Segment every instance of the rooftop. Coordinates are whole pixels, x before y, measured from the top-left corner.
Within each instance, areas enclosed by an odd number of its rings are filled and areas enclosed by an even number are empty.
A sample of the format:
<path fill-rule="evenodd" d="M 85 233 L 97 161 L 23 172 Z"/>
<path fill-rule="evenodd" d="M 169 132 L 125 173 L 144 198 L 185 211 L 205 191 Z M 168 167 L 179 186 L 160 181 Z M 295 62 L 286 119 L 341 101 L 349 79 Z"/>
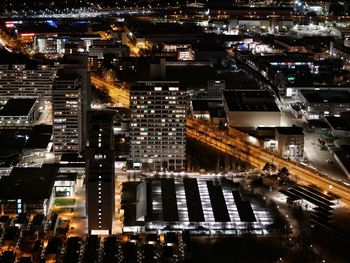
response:
<path fill-rule="evenodd" d="M 14 167 L 9 176 L 5 176 L 1 177 L 0 182 L 0 199 L 45 199 L 50 197 L 54 183 L 55 178 L 59 168 L 55 165 L 49 164 L 44 164 L 41 168 L 35 167 L 36 168 L 31 167 Z"/>
<path fill-rule="evenodd" d="M 325 118 L 328 123 L 334 130 L 345 130 L 349 131 L 350 129 L 349 122 L 348 124 L 344 118 L 340 116 L 341 117 L 331 116 L 326 116 Z"/>
<path fill-rule="evenodd" d="M 217 108 L 221 108 L 223 107 L 221 99 L 194 99 L 192 100 L 191 100 L 193 111 L 210 111 L 210 109 Z"/>
<path fill-rule="evenodd" d="M 311 90 L 300 90 L 300 92 L 305 99 L 310 103 L 350 103 L 350 92 L 345 90 L 317 90 L 319 91 Z"/>
<path fill-rule="evenodd" d="M 51 139 L 52 133 L 52 126 L 50 125 L 38 125 L 36 126 L 35 126 L 27 141 L 26 140 L 25 148 L 30 149 L 46 149 Z"/>
<path fill-rule="evenodd" d="M 234 183 L 224 178 L 219 180 L 210 176 L 197 177 L 189 175 L 185 177 L 171 178 L 161 178 L 147 179 L 145 182 L 137 184 L 123 183 L 122 206 L 125 210 L 124 225 L 126 228 L 144 224 L 146 229 L 151 231 L 155 229 L 177 230 L 186 229 L 193 230 L 200 229 L 204 230 L 217 229 L 228 230 L 227 234 L 233 229 L 245 229 L 247 222 L 251 223 L 253 227 L 265 228 L 271 222 L 271 218 L 267 210 L 261 207 L 257 203 L 245 200 L 239 190 L 239 184 Z M 265 211 L 266 213 L 262 218 L 259 211 Z"/>
<path fill-rule="evenodd" d="M 297 126 L 293 126 L 291 127 L 276 127 L 276 129 L 279 134 L 288 135 L 304 135 L 303 132 L 303 128 Z"/>
<path fill-rule="evenodd" d="M 7 102 L 4 107 L 0 110 L 0 116 L 28 116 L 28 115 L 33 107 L 37 99 L 35 98 L 12 98 L 7 101 Z"/>
<path fill-rule="evenodd" d="M 195 35 L 202 34 L 202 32 L 201 28 L 193 24 L 188 23 L 181 25 L 177 23 L 145 23 L 144 21 L 140 22 L 132 21 L 131 20 L 130 18 L 129 25 L 132 29 L 131 30 L 134 34 L 139 35 L 145 36 L 162 35 L 174 35 L 178 34 L 185 35 Z"/>
<path fill-rule="evenodd" d="M 230 111 L 257 111 L 255 112 L 264 111 L 269 111 L 278 112 L 280 111 L 276 103 L 274 98 L 268 91 L 256 90 L 226 90 L 222 93 L 224 94 L 224 99 Z"/>

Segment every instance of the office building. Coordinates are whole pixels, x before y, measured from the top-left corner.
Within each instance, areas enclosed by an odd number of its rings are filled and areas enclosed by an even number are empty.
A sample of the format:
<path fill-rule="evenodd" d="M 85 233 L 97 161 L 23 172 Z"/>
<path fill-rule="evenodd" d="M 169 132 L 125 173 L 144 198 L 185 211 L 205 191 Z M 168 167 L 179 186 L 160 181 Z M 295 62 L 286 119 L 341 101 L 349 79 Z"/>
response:
<path fill-rule="evenodd" d="M 88 221 L 88 229 L 91 234 L 111 234 L 112 230 L 115 208 L 115 184 L 114 161 L 114 145 L 113 122 L 113 113 L 101 111 L 88 111 L 88 135 L 86 151 L 86 194 L 87 192 L 86 202 Z"/>
<path fill-rule="evenodd" d="M 86 112 L 89 108 L 90 100 L 90 78 L 87 69 L 87 56 L 76 54 L 74 55 L 66 55 L 62 68 L 58 70 L 58 78 L 56 79 L 53 91 L 53 123 L 54 151 L 56 156 L 60 156 L 62 153 L 71 152 L 82 152 L 84 149 L 86 138 Z"/>
<path fill-rule="evenodd" d="M 131 130 L 130 134 L 131 142 L 130 157 L 135 167 L 143 167 L 143 169 L 158 170 L 180 170 L 184 169 L 185 155 L 185 127 L 186 115 L 185 93 L 180 86 L 178 82 L 153 81 L 140 84 L 131 88 L 131 101 L 130 105 L 131 115 Z"/>

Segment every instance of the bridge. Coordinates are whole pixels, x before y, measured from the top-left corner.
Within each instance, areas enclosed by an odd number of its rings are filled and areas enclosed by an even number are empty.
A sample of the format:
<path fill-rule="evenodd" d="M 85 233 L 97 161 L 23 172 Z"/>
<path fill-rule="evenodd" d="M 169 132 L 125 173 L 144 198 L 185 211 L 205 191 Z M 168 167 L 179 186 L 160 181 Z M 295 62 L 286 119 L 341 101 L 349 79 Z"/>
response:
<path fill-rule="evenodd" d="M 230 129 L 230 132 L 219 130 L 200 120 L 196 119 L 187 119 L 186 124 L 186 131 L 187 137 L 192 138 L 224 153 L 228 154 L 248 163 L 250 165 L 261 169 L 266 163 L 272 163 L 279 168 L 286 167 L 298 184 L 307 185 L 315 185 L 325 191 L 330 192 L 340 197 L 343 202 L 350 205 L 350 188 L 338 181 L 333 179 L 318 171 L 306 166 L 290 160 L 285 159 L 279 155 L 264 149 L 259 146 L 258 142 L 253 141 L 250 136 L 234 129 Z"/>

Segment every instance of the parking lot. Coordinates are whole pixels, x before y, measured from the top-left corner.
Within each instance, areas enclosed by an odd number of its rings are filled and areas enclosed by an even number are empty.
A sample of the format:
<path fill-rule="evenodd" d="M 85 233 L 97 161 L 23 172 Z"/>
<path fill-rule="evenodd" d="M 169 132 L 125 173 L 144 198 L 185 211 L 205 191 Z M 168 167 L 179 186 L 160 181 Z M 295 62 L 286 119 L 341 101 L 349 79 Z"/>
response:
<path fill-rule="evenodd" d="M 320 171 L 335 179 L 340 180 L 346 183 L 350 183 L 350 181 L 345 174 L 335 159 L 332 151 L 328 147 L 323 145 L 320 142 L 327 132 L 321 129 L 316 129 L 313 131 L 304 131 L 305 137 L 304 145 L 304 149 L 306 160 L 305 162 Z"/>

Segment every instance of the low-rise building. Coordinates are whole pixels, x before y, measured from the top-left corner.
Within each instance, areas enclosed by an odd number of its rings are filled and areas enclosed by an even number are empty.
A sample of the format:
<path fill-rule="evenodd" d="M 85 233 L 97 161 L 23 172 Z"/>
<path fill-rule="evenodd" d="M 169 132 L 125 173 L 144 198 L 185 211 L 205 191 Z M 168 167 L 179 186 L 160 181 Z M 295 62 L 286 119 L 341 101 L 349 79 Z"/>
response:
<path fill-rule="evenodd" d="M 45 164 L 40 167 L 14 167 L 9 176 L 4 176 L 0 178 L 0 214 L 17 214 L 23 212 L 34 214 L 35 213 L 47 213 L 51 205 L 52 199 L 52 191 L 55 178 L 58 172 L 58 167 L 53 164 Z"/>
<path fill-rule="evenodd" d="M 192 117 L 198 119 L 202 119 L 208 121 L 212 124 L 217 126 L 225 123 L 225 114 L 223 106 L 222 101 L 217 99 L 193 99 L 190 104 L 190 108 Z"/>
<path fill-rule="evenodd" d="M 254 137 L 261 141 L 264 149 L 267 149 L 271 151 L 275 151 L 276 149 L 277 144 L 275 136 L 276 132 L 276 128 L 274 127 L 258 127 L 255 132 L 255 136 Z"/>
<path fill-rule="evenodd" d="M 281 113 L 275 101 L 275 99 L 269 92 L 260 90 L 234 90 L 230 91 L 226 90 L 223 93 L 223 102 L 226 115 L 229 126 L 236 127 L 253 127 L 266 126 L 273 127 L 280 126 L 281 118 Z"/>
<path fill-rule="evenodd" d="M 105 55 L 113 55 L 116 57 L 128 57 L 130 54 L 130 49 L 128 46 L 124 45 L 117 44 L 114 40 L 99 40 L 97 41 L 93 41 L 93 45 L 90 46 L 89 51 L 89 56 L 96 57 L 99 59 L 103 59 Z"/>
<path fill-rule="evenodd" d="M 300 102 L 304 104 L 306 110 L 306 114 L 308 119 L 318 119 L 325 116 L 334 115 L 339 115 L 343 112 L 350 111 L 350 92 L 346 90 L 299 90 L 299 98 Z"/>
<path fill-rule="evenodd" d="M 304 138 L 303 129 L 300 127 L 295 126 L 291 127 L 276 127 L 275 139 L 277 143 L 277 153 L 286 158 L 297 160 L 299 160 L 303 158 L 304 150 Z"/>
<path fill-rule="evenodd" d="M 345 113 L 341 113 L 340 116 L 327 116 L 325 119 L 326 123 L 328 124 L 331 129 L 331 132 L 334 136 L 339 137 L 345 137 L 350 136 L 350 112 L 343 112 Z"/>
<path fill-rule="evenodd" d="M 78 173 L 59 173 L 56 177 L 54 185 L 54 193 L 55 197 L 69 197 L 74 195 L 75 193 L 75 188 L 78 175 Z"/>
<path fill-rule="evenodd" d="M 24 146 L 23 152 L 22 161 L 28 163 L 35 161 L 40 162 L 44 162 L 48 158 L 53 157 L 53 153 L 51 152 L 53 143 L 52 140 L 52 125 L 36 125 L 33 129 L 29 136 L 29 137 Z"/>
<path fill-rule="evenodd" d="M 37 119 L 39 114 L 38 111 L 38 103 L 37 98 L 10 98 L 6 103 L 0 111 L 0 126 L 28 126 L 33 124 Z"/>

